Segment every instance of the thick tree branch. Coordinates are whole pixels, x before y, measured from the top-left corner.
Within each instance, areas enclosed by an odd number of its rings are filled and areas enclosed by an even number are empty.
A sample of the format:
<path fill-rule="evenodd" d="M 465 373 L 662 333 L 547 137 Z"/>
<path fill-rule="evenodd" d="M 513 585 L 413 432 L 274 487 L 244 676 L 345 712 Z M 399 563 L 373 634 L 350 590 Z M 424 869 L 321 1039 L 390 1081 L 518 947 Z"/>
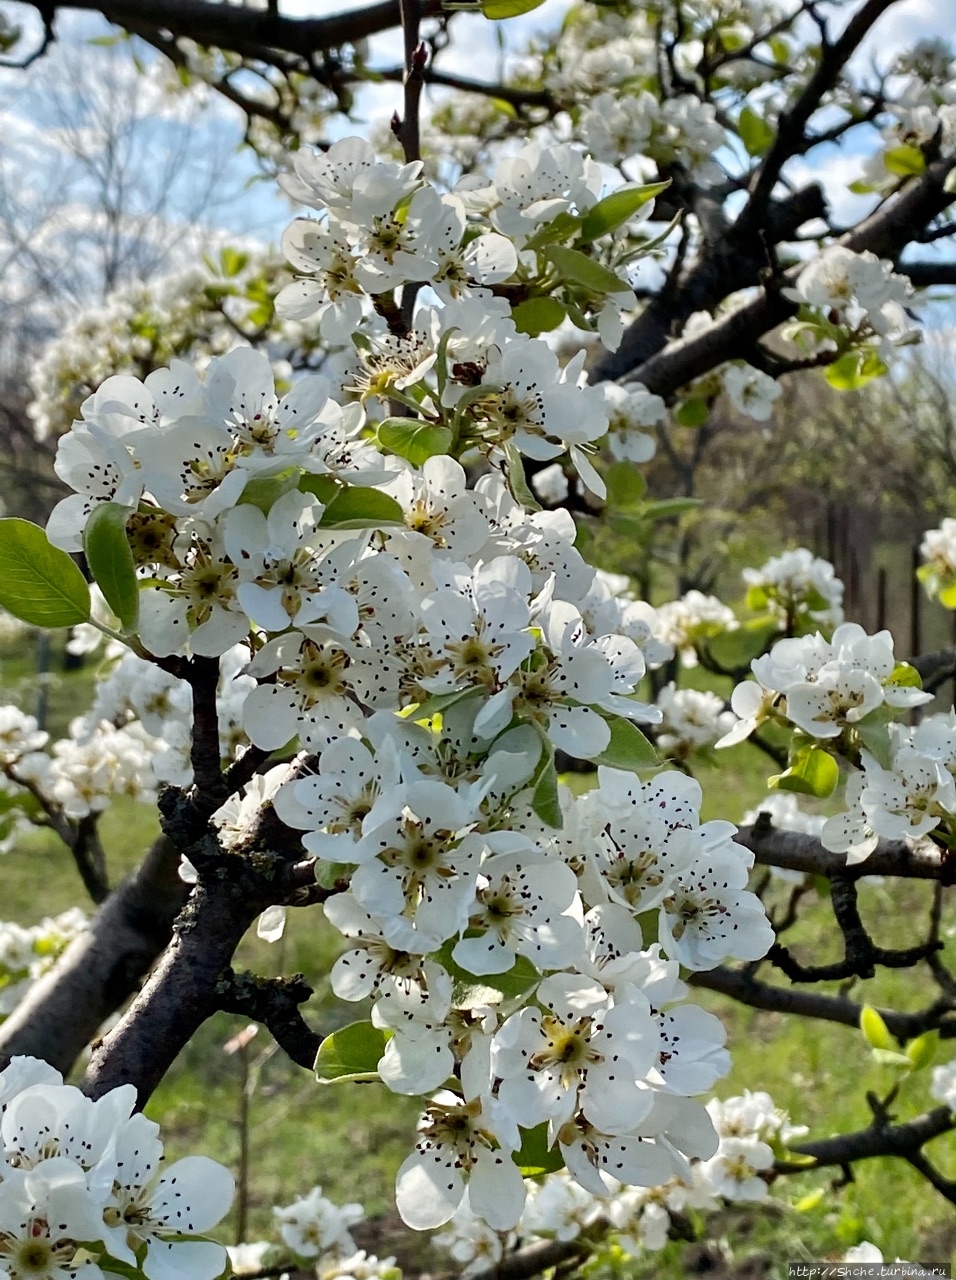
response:
<path fill-rule="evenodd" d="M 712 971 L 692 973 L 686 978 L 690 984 L 725 995 L 749 1007 L 799 1017 L 816 1019 L 858 1029 L 863 1006 L 843 996 L 835 996 L 767 983 L 756 979 L 746 970 L 722 966 Z M 956 1038 L 956 1004 L 948 998 L 941 998 L 923 1010 L 911 1013 L 883 1009 L 879 1011 L 890 1032 L 903 1043 L 929 1030 L 938 1029 L 942 1039 Z"/>
<path fill-rule="evenodd" d="M 792 195 L 774 202 L 768 212 L 765 237 L 722 223 L 671 285 L 657 295 L 628 329 L 617 351 L 604 354 L 597 362 L 591 375 L 591 382 L 620 378 L 652 361 L 662 350 L 671 334 L 696 312 L 714 310 L 729 293 L 758 284 L 771 266 L 768 245 L 791 239 L 801 225 L 824 214 L 826 207 L 822 189 L 816 184 L 811 184 Z"/>
<path fill-rule="evenodd" d="M 98 12 L 110 22 L 124 28 L 151 26 L 156 32 L 165 31 L 178 38 L 185 37 L 202 45 L 234 50 L 250 57 L 262 57 L 269 51 L 280 51 L 310 60 L 317 52 L 346 45 L 400 25 L 399 0 L 388 0 L 319 18 L 296 18 L 250 7 L 216 3 L 211 0 L 155 0 L 147 7 L 137 0 L 58 0 L 57 9 Z M 441 13 L 441 0 L 420 0 L 423 18 Z"/>
<path fill-rule="evenodd" d="M 627 375 L 647 386 L 651 392 L 667 397 L 697 378 L 752 347 L 760 338 L 794 313 L 797 305 L 784 298 L 776 286 L 720 319 L 698 336 L 675 342 L 628 368 L 618 368 L 620 361 L 613 365 L 610 372 L 599 372 L 599 377 Z M 945 179 L 956 166 L 954 157 L 930 163 L 925 172 L 838 241 L 856 252 L 868 251 L 894 261 L 915 234 L 954 201 L 953 194 L 944 190 Z M 792 286 L 802 268 L 796 265 L 783 274 L 781 284 Z"/>
<path fill-rule="evenodd" d="M 187 889 L 178 876 L 179 854 L 164 836 L 154 843 L 140 867 L 125 879 L 104 903 L 87 930 L 74 939 L 52 969 L 33 986 L 0 1029 L 0 1070 L 14 1055 L 30 1055 L 44 1059 L 66 1073 L 106 1019 L 128 998 L 170 939 L 173 922 L 185 902 Z"/>
<path fill-rule="evenodd" d="M 915 288 L 926 288 L 934 286 L 956 286 L 956 262 L 911 261 L 904 261 L 896 264 L 896 270 L 907 276 Z"/>
<path fill-rule="evenodd" d="M 198 884 L 175 925 L 174 936 L 146 984 L 118 1025 L 97 1045 L 84 1079 L 84 1090 L 95 1099 L 121 1084 L 132 1083 L 137 1089 L 139 1107 L 143 1107 L 183 1047 L 219 1006 L 218 983 L 229 973 L 233 954 L 249 926 L 269 903 L 261 885 L 242 860 L 236 858 L 232 876 L 209 885 Z"/>
<path fill-rule="evenodd" d="M 735 841 L 751 851 L 758 863 L 831 878 L 838 876 L 852 880 L 871 875 L 888 875 L 903 878 L 937 880 L 947 884 L 956 882 L 956 863 L 931 841 L 923 840 L 910 844 L 906 842 L 881 840 L 875 849 L 864 861 L 848 865 L 845 854 L 826 850 L 816 836 L 774 828 L 771 823 L 759 822 L 739 829 Z"/>

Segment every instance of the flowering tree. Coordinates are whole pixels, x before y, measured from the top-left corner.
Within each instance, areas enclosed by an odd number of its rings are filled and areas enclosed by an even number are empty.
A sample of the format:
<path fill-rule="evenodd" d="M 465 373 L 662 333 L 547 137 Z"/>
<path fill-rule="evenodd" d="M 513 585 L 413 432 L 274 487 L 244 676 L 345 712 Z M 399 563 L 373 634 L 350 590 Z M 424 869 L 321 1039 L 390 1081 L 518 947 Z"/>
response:
<path fill-rule="evenodd" d="M 293 341 L 320 370 L 297 377 L 248 344 L 223 353 L 208 337 L 208 307 L 185 308 L 168 366 L 100 378 L 58 445 L 56 472 L 69 490 L 43 529 L 14 518 L 0 523 L 0 602 L 24 622 L 108 641 L 95 704 L 52 749 L 31 718 L 6 708 L 0 747 L 7 829 L 42 820 L 62 836 L 100 909 L 44 973 L 34 971 L 35 939 L 22 936 L 1 1048 L 0 1274 L 218 1276 L 224 1252 L 199 1238 L 227 1209 L 229 1175 L 199 1155 L 159 1172 L 156 1128 L 138 1114 L 192 1034 L 217 1009 L 262 1022 L 291 1059 L 326 1082 L 379 1079 L 394 1093 L 425 1098 L 418 1136 L 396 1179 L 397 1209 L 411 1228 L 451 1228 L 453 1255 L 522 1276 L 582 1257 L 602 1240 L 661 1241 L 684 1207 L 763 1198 L 776 1175 L 894 1154 L 955 1203 L 956 1188 L 922 1149 L 955 1126 L 953 1069 L 938 1067 L 931 1088 L 940 1105 L 897 1123 L 888 1097 L 874 1098 L 870 1128 L 806 1142 L 762 1093 L 707 1107 L 700 1100 L 730 1065 L 719 1020 L 689 999 L 688 981 L 760 1007 L 855 1025 L 902 1075 L 926 1066 L 952 1023 L 953 977 L 942 956 L 941 918 L 956 828 L 956 717 L 904 724 L 953 670 L 953 654 L 897 659 L 891 638 L 842 621 L 840 583 L 810 552 L 792 552 L 749 574 L 746 625 L 719 601 L 692 592 L 656 611 L 583 559 L 577 533 L 598 509 L 635 537 L 682 504 L 645 501 L 639 466 L 655 449 L 693 449 L 721 392 L 757 421 L 768 420 L 785 375 L 819 367 L 836 390 L 878 378 L 918 335 L 914 288 L 949 278 L 947 263 L 904 258 L 911 244 L 943 241 L 956 164 L 956 91 L 948 52 L 922 45 L 870 85 L 851 78 L 851 59 L 891 0 L 867 0 L 836 34 L 817 10 L 575 9 L 558 37 L 535 45 L 514 84 L 474 85 L 435 69 L 456 20 L 403 0 L 403 100 L 383 149 L 357 136 L 294 151 L 279 183 L 303 207 L 281 240 L 290 278 L 250 339 Z M 229 6 L 155 5 L 156 25 L 118 8 L 114 14 L 181 66 L 239 97 L 257 72 L 276 95 L 241 97 L 252 119 L 293 128 L 302 103 L 368 78 L 356 40 L 397 17 L 389 4 L 334 19 L 294 20 Z M 249 928 L 279 938 L 287 910 L 319 910 L 344 939 L 330 978 L 336 997 L 371 1011 L 323 1040 L 302 1013 L 307 983 L 236 972 L 233 954 Z M 744 827 L 701 818 L 696 756 L 753 736 L 772 763 L 775 792 L 839 798 L 822 828 L 779 803 Z M 860 920 L 856 883 L 869 874 L 933 881 L 932 916 L 906 949 L 882 947 Z M 865 217 L 838 234 L 819 184 L 795 185 L 796 160 L 859 129 L 874 148 L 852 181 L 871 196 Z M 108 891 L 96 818 L 119 793 L 156 798 L 164 831 L 132 877 Z M 878 966 L 926 968 L 938 994 L 917 1012 L 879 1011 L 811 984 L 872 976 Z M 806 963 L 779 939 L 796 921 L 808 875 L 827 882 L 843 959 Z M 301 1258 L 350 1247 L 349 1218 L 315 1193 L 280 1213 L 285 1241 Z M 737 681 L 730 703 L 650 678 L 677 653 Z M 927 585 L 951 602 L 956 559 L 948 524 L 927 539 Z M 424 84 L 454 81 L 486 106 L 420 120 Z M 772 922 L 749 874 L 755 862 L 802 876 Z M 59 1079 L 129 996 L 135 997 L 94 1048 L 79 1091 Z M 587 766 L 591 786 L 574 793 L 558 777 L 565 758 Z M 37 420 L 51 430 L 58 389 L 48 384 Z M 523 1176 L 567 1171 L 530 1199 Z M 533 4 L 486 0 L 488 17 L 506 17 Z M 328 56 L 295 53 L 303 33 Z M 367 1274 L 380 1264 L 352 1259 L 345 1274 Z M 94 589 L 70 556 L 83 551 Z"/>

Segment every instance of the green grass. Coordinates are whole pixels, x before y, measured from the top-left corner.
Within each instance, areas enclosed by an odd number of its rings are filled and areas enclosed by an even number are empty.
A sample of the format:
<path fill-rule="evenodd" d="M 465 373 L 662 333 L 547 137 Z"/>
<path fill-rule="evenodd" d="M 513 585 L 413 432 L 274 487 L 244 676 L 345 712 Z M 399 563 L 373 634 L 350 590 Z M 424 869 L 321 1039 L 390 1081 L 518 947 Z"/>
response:
<path fill-rule="evenodd" d="M 336 1201 L 359 1200 L 385 1219 L 385 1234 L 372 1242 L 380 1252 L 404 1251 L 391 1209 L 394 1172 L 408 1151 L 419 1104 L 390 1095 L 379 1085 L 321 1086 L 270 1048 L 269 1036 L 261 1029 L 244 1054 L 226 1052 L 224 1046 L 244 1025 L 240 1019 L 220 1014 L 205 1025 L 179 1058 L 148 1106 L 150 1114 L 162 1120 L 170 1158 L 201 1150 L 237 1168 L 240 1143 L 239 1113 L 244 1074 L 251 1066 L 257 1076 L 248 1113 L 252 1151 L 248 1190 L 248 1238 L 269 1235 L 272 1204 L 288 1202 L 318 1183 Z M 807 1212 L 734 1210 L 711 1223 L 743 1259 L 755 1253 L 772 1261 L 777 1275 L 784 1260 L 833 1255 L 864 1238 L 876 1242 L 887 1256 L 948 1263 L 956 1247 L 956 1214 L 922 1179 L 899 1160 L 858 1164 L 853 1185 L 838 1188 L 839 1170 L 801 1175 L 786 1182 L 782 1192 L 792 1201 L 821 1186 L 825 1198 Z M 868 1124 L 867 1090 L 885 1094 L 894 1077 L 891 1069 L 874 1066 L 858 1030 L 753 1011 L 707 992 L 695 995 L 727 1024 L 735 1067 L 717 1091 L 723 1097 L 747 1088 L 765 1089 L 817 1138 Z M 247 938 L 237 963 L 267 974 L 303 972 L 316 991 L 304 1014 L 323 1034 L 364 1014 L 360 1007 L 340 1004 L 331 993 L 327 974 L 342 941 L 315 912 L 292 913 L 286 938 L 272 946 Z M 49 832 L 37 831 L 0 861 L 5 917 L 28 924 L 82 900 L 82 891 L 68 855 Z M 770 762 L 746 744 L 727 753 L 720 768 L 703 766 L 704 816 L 737 819 L 763 795 Z M 873 935 L 882 945 L 912 944 L 914 922 L 924 919 L 928 888 L 916 884 L 863 885 L 860 906 Z M 102 829 L 114 880 L 133 864 L 156 830 L 155 816 L 143 807 L 121 799 L 103 816 Z M 852 998 L 903 1009 L 917 1009 L 933 996 L 918 972 L 881 972 L 874 981 L 853 985 Z M 840 951 L 827 904 L 819 901 L 786 939 L 804 959 L 836 958 Z M 88 697 L 91 673 L 55 677 L 50 692 L 50 727 L 60 731 Z M 627 1266 L 628 1276 L 676 1278 L 686 1273 L 684 1246 L 674 1245 L 663 1256 Z M 907 1080 L 894 1110 L 903 1120 L 928 1107 L 928 1071 Z M 22 652 L 3 668 L 21 706 L 29 707 L 30 656 Z M 945 1172 L 956 1172 L 956 1138 L 944 1137 L 930 1151 Z M 421 1246 L 405 1242 L 409 1264 L 418 1266 Z M 222 1238 L 233 1239 L 234 1222 L 225 1224 Z M 943 923 L 956 932 L 956 915 Z"/>

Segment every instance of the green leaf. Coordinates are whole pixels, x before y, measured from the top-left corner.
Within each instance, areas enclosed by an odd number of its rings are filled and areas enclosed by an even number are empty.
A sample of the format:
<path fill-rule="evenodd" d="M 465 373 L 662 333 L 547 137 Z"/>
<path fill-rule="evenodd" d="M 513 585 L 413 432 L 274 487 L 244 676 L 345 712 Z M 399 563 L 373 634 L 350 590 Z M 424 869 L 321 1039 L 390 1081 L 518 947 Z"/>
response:
<path fill-rule="evenodd" d="M 330 504 L 343 487 L 331 476 L 314 474 L 303 474 L 297 483 L 300 491 L 314 494 L 322 504 Z"/>
<path fill-rule="evenodd" d="M 943 183 L 943 191 L 949 194 L 956 194 L 956 168 L 952 168 L 946 176 Z"/>
<path fill-rule="evenodd" d="M 890 769 L 892 765 L 892 748 L 888 725 L 893 713 L 885 704 L 854 725 L 854 729 L 862 744 L 883 768 Z"/>
<path fill-rule="evenodd" d="M 315 1059 L 314 1070 L 319 1084 L 345 1083 L 349 1081 L 378 1079 L 378 1064 L 382 1056 L 391 1033 L 373 1026 L 370 1021 L 360 1021 L 348 1025 L 328 1036 L 322 1041 Z"/>
<path fill-rule="evenodd" d="M 948 609 L 956 609 L 956 580 L 940 589 L 938 597 L 940 605 Z"/>
<path fill-rule="evenodd" d="M 553 753 L 550 749 L 550 744 L 546 744 L 546 749 L 542 755 L 542 759 L 532 780 L 532 794 L 531 805 L 533 810 L 542 821 L 552 828 L 560 829 L 563 825 L 563 816 L 558 795 L 558 782 Z"/>
<path fill-rule="evenodd" d="M 233 277 L 239 274 L 249 262 L 249 254 L 228 246 L 222 249 L 220 256 L 220 265 L 223 276 Z"/>
<path fill-rule="evenodd" d="M 516 305 L 512 311 L 512 318 L 519 332 L 534 336 L 554 330 L 563 322 L 567 315 L 566 308 L 555 298 L 547 296 L 528 299 Z"/>
<path fill-rule="evenodd" d="M 607 506 L 620 510 L 631 510 L 639 507 L 647 486 L 646 478 L 635 464 L 622 460 L 612 464 L 604 474 L 607 493 Z"/>
<path fill-rule="evenodd" d="M 753 612 L 761 612 L 767 609 L 769 602 L 769 598 L 765 589 L 756 585 L 748 588 L 745 599 L 746 607 Z"/>
<path fill-rule="evenodd" d="M 541 974 L 525 956 L 518 956 L 510 969 L 503 973 L 476 976 L 464 969 L 455 962 L 452 954 L 457 940 L 453 938 L 445 943 L 436 954 L 436 958 L 453 980 L 453 1007 L 461 1009 L 474 1008 L 489 1004 L 495 1005 L 522 997 L 541 980 Z"/>
<path fill-rule="evenodd" d="M 885 686 L 908 687 L 922 689 L 922 680 L 916 668 L 906 662 L 900 661 L 895 666 L 889 677 L 884 682 Z"/>
<path fill-rule="evenodd" d="M 773 126 L 750 106 L 744 106 L 739 116 L 738 125 L 739 134 L 749 155 L 756 157 L 764 155 L 770 147 L 776 135 Z"/>
<path fill-rule="evenodd" d="M 127 536 L 127 521 L 130 514 L 129 508 L 115 503 L 101 503 L 95 507 L 87 523 L 83 536 L 84 551 L 89 568 L 107 603 L 127 631 L 135 631 L 138 615 L 139 594 L 134 560 Z"/>
<path fill-rule="evenodd" d="M 825 379 L 833 387 L 838 390 L 853 390 L 862 387 L 875 378 L 885 375 L 887 367 L 873 350 L 854 350 L 846 352 L 826 368 Z"/>
<path fill-rule="evenodd" d="M 635 725 L 623 716 L 605 716 L 611 731 L 611 737 L 607 748 L 598 756 L 594 757 L 595 763 L 631 771 L 659 767 L 660 760 L 653 745 Z"/>
<path fill-rule="evenodd" d="M 241 494 L 240 503 L 254 505 L 266 516 L 277 500 L 285 494 L 299 487 L 299 472 L 297 468 L 288 468 L 285 472 L 272 476 L 254 478 L 247 483 Z"/>
<path fill-rule="evenodd" d="M 563 211 L 550 221 L 543 224 L 525 243 L 525 248 L 535 250 L 549 244 L 569 239 L 579 232 L 583 219 L 579 216 Z"/>
<path fill-rule="evenodd" d="M 413 418 L 388 418 L 379 424 L 377 434 L 379 444 L 390 452 L 406 459 L 419 468 L 429 457 L 446 454 L 452 443 L 452 431 L 447 427 Z"/>
<path fill-rule="evenodd" d="M 521 1131 L 523 1139 L 520 1148 L 512 1157 L 524 1177 L 539 1177 L 545 1174 L 555 1172 L 564 1167 L 564 1161 L 557 1143 L 550 1149 L 548 1145 L 548 1123 L 544 1122 L 531 1129 Z"/>
<path fill-rule="evenodd" d="M 389 527 L 404 525 L 404 512 L 399 503 L 390 496 L 375 489 L 361 486 L 351 486 L 339 490 L 328 504 L 319 522 L 320 527 L 354 529 Z"/>
<path fill-rule="evenodd" d="M 926 1032 L 908 1043 L 905 1048 L 905 1053 L 915 1071 L 924 1069 L 933 1062 L 938 1048 L 940 1037 L 939 1031 L 934 1029 Z"/>
<path fill-rule="evenodd" d="M 505 441 L 503 447 L 506 463 L 506 472 L 508 485 L 515 499 L 531 512 L 542 510 L 539 504 L 536 500 L 526 480 L 523 461 L 520 452 L 512 441 Z"/>
<path fill-rule="evenodd" d="M 926 161 L 922 152 L 916 147 L 905 144 L 890 149 L 885 152 L 883 157 L 885 166 L 888 172 L 901 176 L 918 176 L 926 170 Z"/>
<path fill-rule="evenodd" d="M 481 0 L 481 10 L 485 17 L 492 20 L 503 20 L 522 15 L 533 11 L 543 4 L 545 0 Z"/>
<path fill-rule="evenodd" d="M 97 1259 L 97 1263 L 101 1269 L 111 1275 L 117 1275 L 125 1277 L 129 1280 L 143 1280 L 144 1274 L 142 1270 L 105 1255 L 99 1255 Z"/>
<path fill-rule="evenodd" d="M 818 1207 L 823 1202 L 827 1195 L 826 1187 L 819 1187 L 797 1200 L 792 1206 L 795 1212 L 802 1213 L 806 1213 L 811 1211 Z"/>
<path fill-rule="evenodd" d="M 633 217 L 635 213 L 669 186 L 669 180 L 640 186 L 625 186 L 613 192 L 601 200 L 588 211 L 581 226 L 580 237 L 581 242 L 588 243 L 615 230 Z"/>
<path fill-rule="evenodd" d="M 908 1070 L 912 1069 L 912 1064 L 909 1058 L 905 1054 L 894 1050 L 890 1050 L 875 1048 L 871 1052 L 874 1061 L 879 1065 L 886 1066 L 903 1067 Z"/>
<path fill-rule="evenodd" d="M 703 425 L 709 417 L 710 409 L 708 402 L 700 397 L 691 397 L 681 403 L 675 414 L 675 418 L 678 424 L 687 427 L 698 427 Z"/>
<path fill-rule="evenodd" d="M 549 245 L 544 250 L 545 254 L 566 281 L 583 286 L 593 292 L 600 294 L 613 294 L 631 291 L 631 286 L 612 271 L 595 260 L 576 250 L 558 245 Z"/>
<path fill-rule="evenodd" d="M 871 1048 L 885 1050 L 895 1050 L 896 1040 L 891 1034 L 884 1020 L 877 1010 L 865 1003 L 861 1010 L 860 1019 L 860 1028 L 867 1042 Z"/>
<path fill-rule="evenodd" d="M 0 604 L 21 621 L 43 628 L 69 627 L 87 621 L 90 616 L 90 592 L 82 573 L 67 553 L 52 546 L 43 530 L 30 522 L 16 518 L 0 519 Z"/>
<path fill-rule="evenodd" d="M 824 799 L 832 795 L 839 781 L 839 767 L 833 756 L 815 744 L 809 744 L 799 748 L 785 771 L 768 779 L 769 788 L 794 792 Z"/>
<path fill-rule="evenodd" d="M 474 696 L 476 691 L 472 685 L 462 689 L 454 690 L 447 693 L 433 695 L 417 706 L 409 713 L 412 720 L 417 721 L 427 720 L 451 706 L 469 696 Z"/>

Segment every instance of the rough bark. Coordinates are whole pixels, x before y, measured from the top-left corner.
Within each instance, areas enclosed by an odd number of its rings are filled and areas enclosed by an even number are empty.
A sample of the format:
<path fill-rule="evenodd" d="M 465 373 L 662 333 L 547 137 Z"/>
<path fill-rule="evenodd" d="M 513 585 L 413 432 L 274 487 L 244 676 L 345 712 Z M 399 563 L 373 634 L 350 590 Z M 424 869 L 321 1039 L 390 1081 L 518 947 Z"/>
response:
<path fill-rule="evenodd" d="M 137 987 L 173 934 L 172 926 L 186 899 L 187 888 L 178 878 L 179 855 L 164 836 L 152 845 L 140 867 L 123 881 L 98 910 L 89 929 L 72 942 L 57 963 L 30 991 L 0 1028 L 0 1070 L 15 1054 L 43 1058 L 63 1073 L 68 1072 L 103 1023 Z"/>

